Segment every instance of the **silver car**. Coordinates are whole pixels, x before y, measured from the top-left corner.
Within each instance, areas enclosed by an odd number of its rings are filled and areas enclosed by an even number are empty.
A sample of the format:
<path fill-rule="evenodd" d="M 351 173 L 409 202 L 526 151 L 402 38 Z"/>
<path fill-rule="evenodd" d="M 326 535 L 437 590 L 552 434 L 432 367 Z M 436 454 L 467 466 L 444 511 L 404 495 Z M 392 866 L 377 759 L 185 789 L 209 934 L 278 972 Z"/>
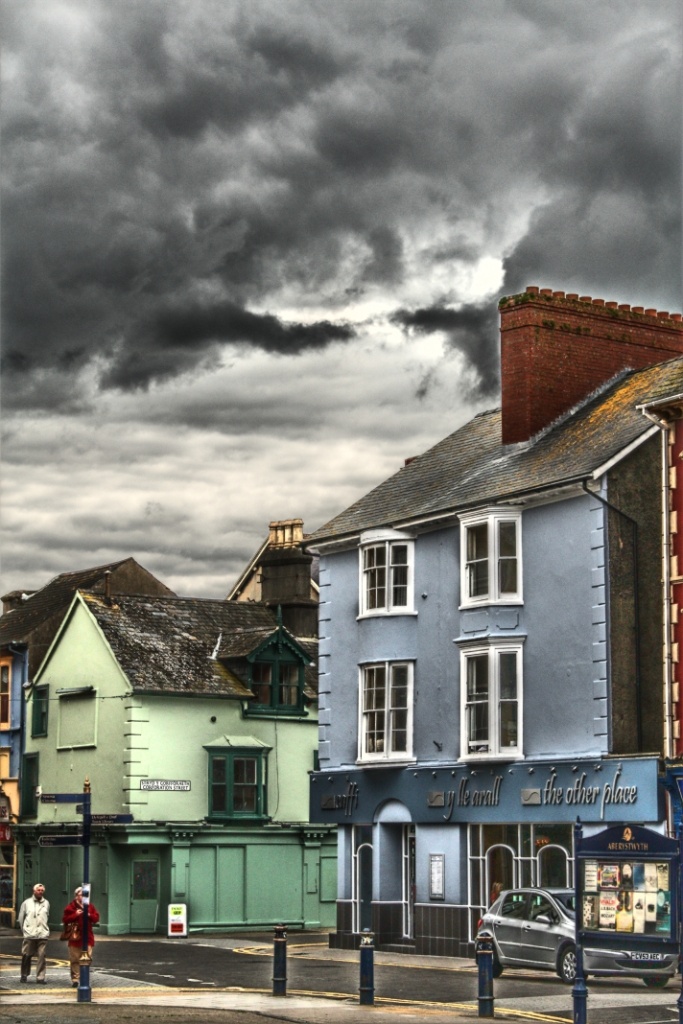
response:
<path fill-rule="evenodd" d="M 493 977 L 498 977 L 506 966 L 553 969 L 564 983 L 573 984 L 576 974 L 575 894 L 573 889 L 549 889 L 526 888 L 502 892 L 479 922 L 478 934 L 487 930 L 493 937 Z M 623 949 L 593 949 L 586 943 L 583 950 L 584 971 L 586 975 L 624 975 L 641 978 L 649 987 L 663 987 L 675 973 L 678 965 L 678 955 L 669 952 L 659 953 L 630 952 Z"/>

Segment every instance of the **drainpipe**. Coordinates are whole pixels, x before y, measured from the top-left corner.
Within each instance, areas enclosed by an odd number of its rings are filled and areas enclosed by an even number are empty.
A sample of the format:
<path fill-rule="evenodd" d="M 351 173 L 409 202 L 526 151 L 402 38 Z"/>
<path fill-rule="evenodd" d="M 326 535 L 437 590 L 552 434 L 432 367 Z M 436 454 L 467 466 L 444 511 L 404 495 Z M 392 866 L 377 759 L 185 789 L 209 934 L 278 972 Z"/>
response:
<path fill-rule="evenodd" d="M 662 444 L 662 548 L 664 608 L 663 623 L 664 687 L 664 757 L 670 759 L 675 756 L 674 744 L 673 707 L 672 693 L 673 683 L 671 629 L 672 629 L 671 596 L 670 521 L 670 488 L 668 458 L 669 435 L 671 427 L 668 421 L 643 407 L 639 407 L 644 416 L 654 423 L 660 428 Z"/>
<path fill-rule="evenodd" d="M 638 561 L 638 526 L 637 521 L 605 499 L 598 493 L 589 489 L 585 481 L 582 481 L 582 487 L 586 494 L 595 498 L 605 506 L 616 513 L 631 524 L 632 532 L 633 558 L 634 608 L 635 679 L 637 720 L 636 724 L 638 752 L 642 752 L 643 743 L 642 728 L 642 688 L 640 651 L 641 647 L 639 616 L 639 584 Z"/>

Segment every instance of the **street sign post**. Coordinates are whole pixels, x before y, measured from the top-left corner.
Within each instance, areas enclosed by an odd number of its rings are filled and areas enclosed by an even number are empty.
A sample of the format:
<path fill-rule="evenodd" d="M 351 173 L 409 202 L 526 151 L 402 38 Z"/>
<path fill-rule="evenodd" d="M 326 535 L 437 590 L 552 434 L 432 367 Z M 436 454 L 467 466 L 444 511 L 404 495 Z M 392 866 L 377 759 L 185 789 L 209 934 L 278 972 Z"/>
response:
<path fill-rule="evenodd" d="M 90 955 L 88 946 L 89 928 L 88 924 L 90 896 L 90 853 L 91 831 L 93 825 L 100 828 L 105 826 L 129 824 L 133 822 L 133 814 L 91 814 L 91 790 L 90 781 L 86 777 L 83 792 L 75 794 L 65 793 L 40 793 L 41 803 L 52 804 L 66 803 L 75 804 L 74 812 L 83 816 L 82 835 L 47 835 L 39 837 L 38 842 L 41 847 L 83 846 L 83 869 L 82 892 L 83 915 L 81 928 L 82 940 L 77 998 L 78 1002 L 91 1002 L 90 967 Z"/>
<path fill-rule="evenodd" d="M 90 782 L 87 777 L 84 784 L 84 792 L 78 797 L 83 803 L 83 879 L 82 883 L 83 899 L 83 915 L 81 927 L 82 935 L 82 941 L 77 999 L 78 1002 L 91 1002 L 90 967 L 90 956 L 88 946 L 90 887 L 89 866 L 91 819 L 91 789 Z"/>

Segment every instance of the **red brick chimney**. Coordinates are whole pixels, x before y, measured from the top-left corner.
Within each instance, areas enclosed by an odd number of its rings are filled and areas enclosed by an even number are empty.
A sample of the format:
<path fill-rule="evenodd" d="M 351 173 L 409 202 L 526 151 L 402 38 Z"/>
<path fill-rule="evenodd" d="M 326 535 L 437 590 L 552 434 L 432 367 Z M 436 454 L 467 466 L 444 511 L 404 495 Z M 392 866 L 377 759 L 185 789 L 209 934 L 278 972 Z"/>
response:
<path fill-rule="evenodd" d="M 503 298 L 499 303 L 501 326 L 502 444 L 525 441 L 566 412 L 622 369 L 637 369 L 683 355 L 683 316 L 583 296 L 529 286 L 524 294 Z"/>

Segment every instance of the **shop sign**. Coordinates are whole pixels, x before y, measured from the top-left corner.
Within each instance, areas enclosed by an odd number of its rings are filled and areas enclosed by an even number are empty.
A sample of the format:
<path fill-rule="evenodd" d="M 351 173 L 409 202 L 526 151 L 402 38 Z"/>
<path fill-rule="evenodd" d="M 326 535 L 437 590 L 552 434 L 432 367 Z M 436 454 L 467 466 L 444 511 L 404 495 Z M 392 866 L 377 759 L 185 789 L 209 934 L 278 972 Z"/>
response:
<path fill-rule="evenodd" d="M 598 806 L 600 820 L 604 819 L 606 806 L 617 804 L 627 806 L 637 803 L 638 785 L 623 785 L 621 781 L 622 768 L 619 764 L 610 780 L 594 784 L 587 783 L 588 774 L 584 771 L 568 786 L 558 785 L 556 769 L 551 768 L 548 778 L 542 786 L 521 789 L 521 802 L 523 806 L 550 806 L 555 807 L 565 804 L 573 807 Z"/>
<path fill-rule="evenodd" d="M 654 822 L 660 820 L 658 762 L 655 758 L 636 757 L 631 759 L 586 759 L 575 761 L 559 760 L 549 763 L 529 761 L 502 765 L 481 763 L 456 766 L 398 768 L 311 773 L 311 807 L 318 806 L 325 814 L 322 821 L 372 820 L 377 808 L 388 799 L 400 800 L 409 811 L 414 822 L 504 822 L 514 812 L 516 820 L 534 823 L 583 821 L 604 823 L 629 820 L 637 815 L 640 820 Z"/>

